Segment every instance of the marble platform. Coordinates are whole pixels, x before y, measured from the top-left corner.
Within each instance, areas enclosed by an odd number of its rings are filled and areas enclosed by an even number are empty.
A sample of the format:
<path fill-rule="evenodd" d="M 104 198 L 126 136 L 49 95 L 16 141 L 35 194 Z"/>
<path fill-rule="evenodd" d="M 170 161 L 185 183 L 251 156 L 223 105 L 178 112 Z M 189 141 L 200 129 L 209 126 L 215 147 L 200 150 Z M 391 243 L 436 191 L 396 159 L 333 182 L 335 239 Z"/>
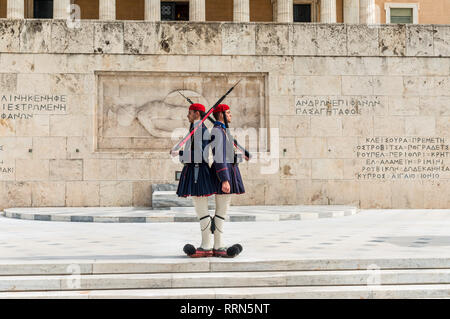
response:
<path fill-rule="evenodd" d="M 255 223 L 234 222 L 225 224 L 224 240 L 227 245 L 239 242 L 244 248 L 243 252 L 235 259 L 210 258 L 192 259 L 183 255 L 182 248 L 185 243 L 199 244 L 200 240 L 199 226 L 194 223 L 146 223 L 112 224 L 55 222 L 49 223 L 0 217 L 0 298 L 182 298 L 186 299 L 207 298 L 444 298 L 450 298 L 450 210 L 363 210 L 357 214 L 345 218 L 275 221 Z"/>
<path fill-rule="evenodd" d="M 187 197 L 178 197 L 175 191 L 167 190 L 169 191 L 157 191 L 153 192 L 152 197 L 152 205 L 154 209 L 169 209 L 172 207 L 193 207 L 193 203 L 191 198 Z M 208 205 L 209 209 L 215 209 L 215 201 L 214 196 L 208 196 Z"/>
<path fill-rule="evenodd" d="M 11 208 L 5 209 L 2 213 L 3 217 L 29 220 L 44 221 L 81 222 L 120 223 L 149 223 L 172 222 L 198 222 L 194 207 L 173 207 L 164 210 L 160 209 L 129 207 L 40 207 L 38 208 Z M 231 206 L 226 217 L 226 221 L 235 222 L 278 221 L 295 220 L 305 220 L 323 218 L 332 218 L 350 216 L 359 212 L 358 208 L 350 206 L 337 206 Z M 210 215 L 214 215 L 214 210 L 210 210 Z"/>

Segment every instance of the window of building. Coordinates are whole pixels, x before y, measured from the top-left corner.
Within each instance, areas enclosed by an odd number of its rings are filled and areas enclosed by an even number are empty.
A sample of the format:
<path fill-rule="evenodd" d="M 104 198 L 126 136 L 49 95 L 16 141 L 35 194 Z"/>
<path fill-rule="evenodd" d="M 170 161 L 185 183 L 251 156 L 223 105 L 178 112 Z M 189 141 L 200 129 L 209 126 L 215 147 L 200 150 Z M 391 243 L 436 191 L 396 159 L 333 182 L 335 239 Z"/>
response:
<path fill-rule="evenodd" d="M 293 0 L 293 21 L 296 22 L 317 22 L 318 20 L 317 16 L 318 12 L 318 1 L 316 0 Z"/>
<path fill-rule="evenodd" d="M 205 3 L 205 17 L 206 21 L 233 21 L 233 0 L 206 0 Z"/>
<path fill-rule="evenodd" d="M 418 15 L 419 3 L 385 3 L 386 17 L 386 23 L 411 23 L 418 24 Z"/>
<path fill-rule="evenodd" d="M 7 4 L 7 0 L 0 0 L 0 18 L 6 18 L 7 13 L 6 10 L 7 5 L 5 4 Z"/>
<path fill-rule="evenodd" d="M 145 19 L 145 0 L 115 0 L 116 4 L 116 20 L 141 20 L 141 21 Z M 94 0 L 87 0 L 93 2 L 99 2 Z M 81 11 L 83 12 L 85 9 L 82 7 Z"/>
<path fill-rule="evenodd" d="M 294 22 L 312 22 L 311 17 L 311 4 L 294 4 Z"/>
<path fill-rule="evenodd" d="M 412 8 L 391 8 L 390 11 L 390 23 L 413 23 L 413 12 Z"/>
<path fill-rule="evenodd" d="M 33 17 L 36 18 L 49 19 L 53 18 L 53 0 L 34 0 L 33 7 Z"/>
<path fill-rule="evenodd" d="M 164 21 L 188 21 L 189 19 L 189 3 L 187 2 L 161 2 L 161 20 Z"/>
<path fill-rule="evenodd" d="M 276 15 L 273 10 L 275 6 L 276 9 L 276 1 L 268 0 L 251 0 L 249 1 L 250 9 L 250 21 L 253 22 L 270 22 L 274 21 L 273 19 L 274 13 L 276 17 Z"/>

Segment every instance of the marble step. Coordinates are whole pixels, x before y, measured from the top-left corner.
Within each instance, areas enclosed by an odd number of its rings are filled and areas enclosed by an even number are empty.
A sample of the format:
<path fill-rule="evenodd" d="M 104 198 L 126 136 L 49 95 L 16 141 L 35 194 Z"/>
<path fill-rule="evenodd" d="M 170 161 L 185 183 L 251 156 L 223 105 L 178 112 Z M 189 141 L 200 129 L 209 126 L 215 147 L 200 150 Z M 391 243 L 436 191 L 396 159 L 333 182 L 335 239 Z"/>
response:
<path fill-rule="evenodd" d="M 300 286 L 336 286 L 359 285 L 394 285 L 427 284 L 450 284 L 450 269 L 425 269 L 423 270 L 384 270 L 370 271 L 366 270 L 346 271 L 315 271 L 263 272 L 228 272 L 206 273 L 172 273 L 144 274 L 130 274 L 63 276 L 59 275 L 45 276 L 0 276 L 0 292 L 25 291 L 48 291 L 71 290 L 137 289 L 202 288 L 245 287 L 277 287 Z"/>
<path fill-rule="evenodd" d="M 389 258 L 355 259 L 283 259 L 276 260 L 266 259 L 242 258 L 238 257 L 234 259 L 206 258 L 195 259 L 186 257 L 168 258 L 145 260 L 128 260 L 124 261 L 110 260 L 68 260 L 62 261 L 52 260 L 32 261 L 0 262 L 0 276 L 34 276 L 84 274 L 89 275 L 94 274 L 133 274 L 166 273 L 237 272 L 259 272 L 264 271 L 268 272 L 281 271 L 322 271 L 345 270 L 393 270 L 398 269 L 402 270 L 413 269 L 450 269 L 450 258 Z"/>
<path fill-rule="evenodd" d="M 170 209 L 170 207 L 193 207 L 193 203 L 191 197 L 178 197 L 175 190 L 155 190 L 152 194 L 152 207 L 155 209 Z M 215 209 L 215 201 L 214 196 L 208 196 L 208 205 L 209 209 Z"/>
<path fill-rule="evenodd" d="M 182 289 L 145 289 L 103 290 L 54 291 L 44 292 L 0 292 L 0 299 L 105 299 L 277 299 L 281 298 L 288 299 L 405 299 L 410 298 L 414 299 L 427 298 L 450 298 L 450 284 L 435 284 L 433 285 L 392 285 L 370 286 L 365 285 L 355 286 L 323 286 L 307 287 L 303 286 L 285 287 L 274 287 L 210 288 Z"/>

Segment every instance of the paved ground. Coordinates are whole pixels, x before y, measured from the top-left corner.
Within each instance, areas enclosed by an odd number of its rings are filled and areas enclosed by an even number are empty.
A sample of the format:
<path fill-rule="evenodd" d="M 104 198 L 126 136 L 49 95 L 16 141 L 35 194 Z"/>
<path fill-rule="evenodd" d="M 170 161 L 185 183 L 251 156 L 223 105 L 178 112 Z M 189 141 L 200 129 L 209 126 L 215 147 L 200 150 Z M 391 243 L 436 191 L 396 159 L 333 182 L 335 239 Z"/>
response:
<path fill-rule="evenodd" d="M 338 218 L 292 221 L 262 222 L 255 223 L 243 222 L 226 223 L 225 242 L 229 244 L 241 243 L 245 249 L 238 258 L 242 260 L 251 259 L 358 258 L 421 257 L 450 257 L 450 210 L 371 210 L 361 212 L 355 215 Z M 128 224 L 76 223 L 20 220 L 0 217 L 0 262 L 15 261 L 50 260 L 85 260 L 89 259 L 112 260 L 164 258 L 188 258 L 183 255 L 182 248 L 188 242 L 196 245 L 200 243 L 200 232 L 198 223 L 158 223 Z"/>

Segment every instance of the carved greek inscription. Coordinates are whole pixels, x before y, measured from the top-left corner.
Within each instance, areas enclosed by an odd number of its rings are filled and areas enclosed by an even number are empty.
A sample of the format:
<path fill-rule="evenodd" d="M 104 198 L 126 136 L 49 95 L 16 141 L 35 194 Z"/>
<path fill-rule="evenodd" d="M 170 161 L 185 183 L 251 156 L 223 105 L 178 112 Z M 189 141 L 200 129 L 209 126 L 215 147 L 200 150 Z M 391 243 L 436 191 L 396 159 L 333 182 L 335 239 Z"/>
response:
<path fill-rule="evenodd" d="M 4 145 L 0 145 L 0 180 L 12 179 L 10 178 L 14 177 L 14 170 L 15 168 L 10 166 L 10 162 L 9 162 L 6 160 L 4 160 L 5 148 L 5 146 Z"/>
<path fill-rule="evenodd" d="M 356 157 L 363 160 L 361 171 L 356 174 L 357 179 L 363 180 L 435 180 L 445 178 L 450 178 L 450 146 L 448 142 L 445 138 L 437 137 L 371 137 L 366 139 L 356 147 Z"/>
<path fill-rule="evenodd" d="M 65 95 L 32 94 L 0 94 L 0 119 L 8 120 L 9 119 L 32 119 L 34 114 L 65 114 L 67 110 L 67 96 Z"/>
<path fill-rule="evenodd" d="M 340 98 L 312 97 L 301 96 L 303 97 L 296 97 L 295 106 L 295 115 L 312 116 L 358 116 L 366 113 L 374 112 L 375 108 L 381 105 L 380 100 L 375 97 L 344 97 Z"/>

